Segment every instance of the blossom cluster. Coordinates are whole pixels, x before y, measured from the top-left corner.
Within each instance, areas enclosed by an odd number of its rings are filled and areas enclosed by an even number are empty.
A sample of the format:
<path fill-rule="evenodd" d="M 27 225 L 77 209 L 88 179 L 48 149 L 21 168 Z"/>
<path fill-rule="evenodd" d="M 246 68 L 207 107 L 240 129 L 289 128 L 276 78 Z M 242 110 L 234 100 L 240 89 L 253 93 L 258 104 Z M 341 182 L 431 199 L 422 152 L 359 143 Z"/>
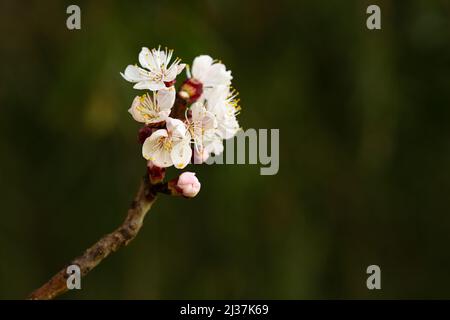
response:
<path fill-rule="evenodd" d="M 130 108 L 129 112 L 136 121 L 145 124 L 140 131 L 140 138 L 143 143 L 142 150 L 143 157 L 148 160 L 155 166 L 163 168 L 174 166 L 179 169 L 185 168 L 190 162 L 201 163 L 207 160 L 212 154 L 216 155 L 223 152 L 223 140 L 232 138 L 240 128 L 236 117 L 240 109 L 235 91 L 231 89 L 232 74 L 221 62 L 214 60 L 209 55 L 202 55 L 195 58 L 191 70 L 177 58 L 172 60 L 173 50 L 149 49 L 144 47 L 139 54 L 139 65 L 129 65 L 121 75 L 128 81 L 134 83 L 134 88 L 148 91 L 143 94 L 135 97 Z M 177 91 L 175 87 L 176 78 L 186 68 L 187 78 Z"/>

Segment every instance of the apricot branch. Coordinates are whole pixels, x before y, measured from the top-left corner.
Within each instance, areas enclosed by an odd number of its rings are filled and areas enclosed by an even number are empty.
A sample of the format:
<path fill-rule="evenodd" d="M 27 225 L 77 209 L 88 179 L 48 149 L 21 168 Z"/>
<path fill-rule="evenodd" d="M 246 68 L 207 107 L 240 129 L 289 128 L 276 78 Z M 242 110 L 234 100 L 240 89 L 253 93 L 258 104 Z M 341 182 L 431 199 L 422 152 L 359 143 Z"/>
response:
<path fill-rule="evenodd" d="M 112 253 L 131 242 L 136 236 L 142 227 L 145 216 L 153 204 L 156 200 L 156 194 L 148 179 L 144 178 L 141 183 L 136 196 L 129 209 L 126 217 L 123 223 L 114 231 L 104 236 L 92 246 L 86 250 L 83 254 L 72 261 L 67 265 L 78 265 L 81 271 L 81 276 L 85 276 L 88 273 Z M 64 293 L 68 290 L 66 281 L 69 275 L 65 272 L 67 266 L 63 268 L 46 283 L 31 294 L 28 299 L 39 300 L 45 300 L 52 299 Z"/>

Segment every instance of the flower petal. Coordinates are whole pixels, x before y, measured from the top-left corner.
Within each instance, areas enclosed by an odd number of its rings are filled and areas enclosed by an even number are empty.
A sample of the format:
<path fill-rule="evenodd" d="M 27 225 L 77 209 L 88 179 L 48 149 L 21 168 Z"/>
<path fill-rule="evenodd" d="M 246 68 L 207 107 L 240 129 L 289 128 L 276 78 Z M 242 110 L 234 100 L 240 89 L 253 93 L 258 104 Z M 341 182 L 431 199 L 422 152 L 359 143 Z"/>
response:
<path fill-rule="evenodd" d="M 173 164 L 171 157 L 171 153 L 169 151 L 161 149 L 154 153 L 153 157 L 154 159 L 152 160 L 153 164 L 159 167 L 161 167 L 163 168 L 172 166 Z"/>
<path fill-rule="evenodd" d="M 166 82 L 170 82 L 174 80 L 178 74 L 178 69 L 176 65 L 172 65 L 169 69 L 164 72 L 163 77 L 163 81 Z"/>
<path fill-rule="evenodd" d="M 171 109 L 175 101 L 176 93 L 175 89 L 172 85 L 172 87 L 165 89 L 159 90 L 156 94 L 157 104 L 160 110 L 162 111 Z"/>
<path fill-rule="evenodd" d="M 214 138 L 209 144 L 205 146 L 206 151 L 209 153 L 213 153 L 214 155 L 218 155 L 222 153 L 224 149 L 223 142 L 219 137 Z"/>
<path fill-rule="evenodd" d="M 155 68 L 155 64 L 152 53 L 148 48 L 144 47 L 143 47 L 140 52 L 139 55 L 139 62 L 141 65 L 143 67 L 149 70 L 154 70 Z"/>
<path fill-rule="evenodd" d="M 186 64 L 182 63 L 182 64 L 177 65 L 177 74 L 180 74 L 183 70 L 185 68 Z"/>
<path fill-rule="evenodd" d="M 192 104 L 190 108 L 191 112 L 192 119 L 193 121 L 197 121 L 201 120 L 204 114 L 205 110 L 204 103 L 202 102 L 196 102 Z"/>
<path fill-rule="evenodd" d="M 205 162 L 209 158 L 209 154 L 205 148 L 200 148 L 202 149 L 194 149 L 194 163 L 197 164 L 201 164 Z"/>
<path fill-rule="evenodd" d="M 173 146 L 171 153 L 171 158 L 175 167 L 179 169 L 182 169 L 188 165 L 191 159 L 192 155 L 192 150 L 190 144 L 185 142 L 181 142 Z"/>
<path fill-rule="evenodd" d="M 204 78 L 204 85 L 207 86 L 225 85 L 227 86 L 231 84 L 232 77 L 231 75 L 231 71 L 227 71 L 224 65 L 220 63 L 216 63 L 211 66 L 208 70 L 207 74 Z"/>
<path fill-rule="evenodd" d="M 172 118 L 168 118 L 167 120 L 166 118 L 166 126 L 168 131 L 176 138 L 184 140 L 187 136 L 187 130 L 186 126 L 182 120 Z"/>
<path fill-rule="evenodd" d="M 165 84 L 161 81 L 155 81 L 147 80 L 145 81 L 141 81 L 135 84 L 133 88 L 143 90 L 149 90 L 154 91 L 158 90 L 163 89 L 165 88 Z"/>
<path fill-rule="evenodd" d="M 144 158 L 148 159 L 146 160 L 151 160 L 153 152 L 158 149 L 157 144 L 160 138 L 167 138 L 168 134 L 167 130 L 163 129 L 159 129 L 151 134 L 144 142 L 142 150 Z"/>
<path fill-rule="evenodd" d="M 161 167 L 168 167 L 173 164 L 170 155 L 170 150 L 167 150 L 160 145 L 160 139 L 164 139 L 168 138 L 168 134 L 165 129 L 161 129 L 156 131 L 149 137 L 145 141 L 142 147 L 142 153 L 144 158 L 153 162 L 154 165 Z"/>
<path fill-rule="evenodd" d="M 202 81 L 207 74 L 207 73 L 213 62 L 213 60 L 210 56 L 206 55 L 200 55 L 194 59 L 192 67 L 192 76 L 200 81 Z"/>
<path fill-rule="evenodd" d="M 134 65 L 128 65 L 125 70 L 124 73 L 121 73 L 122 77 L 126 80 L 130 82 L 137 82 L 147 80 L 147 78 L 145 74 L 146 71 Z"/>
<path fill-rule="evenodd" d="M 235 136 L 235 135 L 239 130 L 240 128 L 237 120 L 235 116 L 230 116 L 232 117 L 227 117 L 223 119 L 219 126 L 219 132 L 220 136 L 224 139 L 229 139 Z"/>
<path fill-rule="evenodd" d="M 167 130 L 163 129 L 158 129 L 160 130 L 156 130 L 149 138 L 156 139 L 163 137 L 168 137 L 168 133 Z"/>
<path fill-rule="evenodd" d="M 207 108 L 209 110 L 213 109 L 217 104 L 224 104 L 229 96 L 230 94 L 230 90 L 229 86 L 223 85 L 217 85 L 219 86 L 215 86 L 209 90 L 205 91 L 203 95 L 206 100 L 208 101 Z"/>
<path fill-rule="evenodd" d="M 136 96 L 133 101 L 131 106 L 128 111 L 137 122 L 145 123 L 146 121 L 145 117 L 142 114 L 139 110 L 139 106 L 141 105 L 142 97 L 140 96 Z"/>

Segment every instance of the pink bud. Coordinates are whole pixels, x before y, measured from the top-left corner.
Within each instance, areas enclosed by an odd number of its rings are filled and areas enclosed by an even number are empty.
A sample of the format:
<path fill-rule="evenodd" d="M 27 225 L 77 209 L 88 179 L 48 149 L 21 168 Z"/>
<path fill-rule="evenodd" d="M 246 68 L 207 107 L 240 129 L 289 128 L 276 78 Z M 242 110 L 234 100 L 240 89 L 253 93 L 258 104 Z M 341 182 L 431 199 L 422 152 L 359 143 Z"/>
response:
<path fill-rule="evenodd" d="M 179 177 L 177 182 L 177 186 L 182 192 L 183 196 L 192 198 L 196 196 L 200 190 L 201 186 L 201 184 L 193 172 L 183 172 Z"/>

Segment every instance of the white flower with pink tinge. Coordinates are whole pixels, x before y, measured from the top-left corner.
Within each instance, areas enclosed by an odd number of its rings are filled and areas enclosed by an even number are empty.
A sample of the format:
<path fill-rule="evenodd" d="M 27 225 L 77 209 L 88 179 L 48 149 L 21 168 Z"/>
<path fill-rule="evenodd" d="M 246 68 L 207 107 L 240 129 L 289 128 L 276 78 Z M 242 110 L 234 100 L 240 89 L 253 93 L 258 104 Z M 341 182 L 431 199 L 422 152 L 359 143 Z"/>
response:
<path fill-rule="evenodd" d="M 195 197 L 198 193 L 200 191 L 201 185 L 194 172 L 183 172 L 179 177 L 177 182 L 177 186 L 185 197 Z"/>
<path fill-rule="evenodd" d="M 124 79 L 130 82 L 135 83 L 134 88 L 137 89 L 147 89 L 153 91 L 159 90 L 165 88 L 168 83 L 171 86 L 176 77 L 184 68 L 186 64 L 180 64 L 181 60 L 177 58 L 171 64 L 170 62 L 173 54 L 173 50 L 162 50 L 159 48 L 150 50 L 144 46 L 139 55 L 139 61 L 141 67 L 134 65 L 128 65 L 124 72 L 121 74 Z"/>
<path fill-rule="evenodd" d="M 208 92 L 207 96 L 205 97 L 206 101 L 207 111 L 214 115 L 218 123 L 217 134 L 223 139 L 229 139 L 235 136 L 239 129 L 240 128 L 236 117 L 239 113 L 240 107 L 238 104 L 239 100 L 235 98 L 237 94 L 235 91 L 231 91 L 228 86 L 217 86 Z"/>
<path fill-rule="evenodd" d="M 225 65 L 220 62 L 213 60 L 209 55 L 200 55 L 194 59 L 192 67 L 192 75 L 188 67 L 186 71 L 188 79 L 183 84 L 179 93 L 180 97 L 190 102 L 194 102 L 200 99 L 204 99 L 208 94 L 209 91 L 218 86 L 229 86 L 232 80 L 231 71 L 227 71 Z"/>
<path fill-rule="evenodd" d="M 174 86 L 169 88 L 160 90 L 155 93 L 153 91 L 151 94 L 147 93 L 141 96 L 136 96 L 132 104 L 132 105 L 128 111 L 136 121 L 147 124 L 158 123 L 166 120 L 170 113 L 175 100 L 176 93 Z"/>
<path fill-rule="evenodd" d="M 153 164 L 159 167 L 168 167 L 175 165 L 176 168 L 181 169 L 187 166 L 190 161 L 192 154 L 192 150 L 190 144 L 190 135 L 185 125 L 182 121 L 177 119 L 167 118 L 166 121 L 166 129 L 160 129 L 152 133 L 152 135 L 146 139 L 142 147 L 142 153 L 144 158 L 152 161 Z"/>
<path fill-rule="evenodd" d="M 214 115 L 206 109 L 204 102 L 196 102 L 190 106 L 191 116 L 186 118 L 187 127 L 191 136 L 191 139 L 194 144 L 194 148 L 198 151 L 202 147 L 204 142 L 208 136 L 214 132 L 217 127 L 217 122 Z"/>
<path fill-rule="evenodd" d="M 227 71 L 225 65 L 219 62 L 213 60 L 210 56 L 206 55 L 200 55 L 194 59 L 192 67 L 192 77 L 202 83 L 204 89 L 214 87 L 220 85 L 224 85 L 229 86 L 232 80 L 231 71 Z"/>
<path fill-rule="evenodd" d="M 145 126 L 139 130 L 139 142 L 143 143 L 142 152 L 145 159 L 149 160 L 156 166 L 163 168 L 173 166 L 182 170 L 193 159 L 196 164 L 204 162 L 211 156 L 221 154 L 224 149 L 223 141 L 234 137 L 240 128 L 237 119 L 240 110 L 236 91 L 230 87 L 232 78 L 231 72 L 219 61 L 214 59 L 207 55 L 200 55 L 194 59 L 191 70 L 186 70 L 188 78 L 179 88 L 178 93 L 174 86 L 175 78 L 185 67 L 178 58 L 171 62 L 173 50 L 149 49 L 144 47 L 139 54 L 139 61 L 141 66 L 128 66 L 122 75 L 126 80 L 135 83 L 135 89 L 147 89 L 151 91 L 135 98 L 129 111 L 133 118 Z"/>

